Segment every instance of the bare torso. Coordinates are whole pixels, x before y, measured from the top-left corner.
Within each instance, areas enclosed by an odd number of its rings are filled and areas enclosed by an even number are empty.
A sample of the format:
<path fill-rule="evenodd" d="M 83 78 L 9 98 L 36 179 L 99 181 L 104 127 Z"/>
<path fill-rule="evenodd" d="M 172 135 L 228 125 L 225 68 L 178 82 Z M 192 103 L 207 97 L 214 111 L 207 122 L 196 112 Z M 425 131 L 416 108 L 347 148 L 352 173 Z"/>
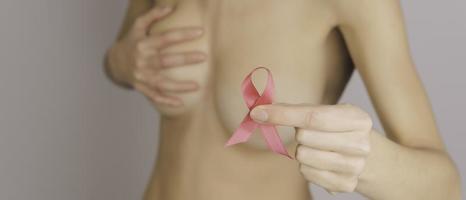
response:
<path fill-rule="evenodd" d="M 181 26 L 203 26 L 207 33 L 199 40 L 177 46 L 167 50 L 199 49 L 208 52 L 209 62 L 170 70 L 166 73 L 182 73 L 189 74 L 203 86 L 199 93 L 185 95 L 184 99 L 190 112 L 179 111 L 178 117 L 162 117 L 159 155 L 153 179 L 147 190 L 147 199 L 270 199 L 310 199 L 307 184 L 299 173 L 297 163 L 266 151 L 259 134 L 255 134 L 250 143 L 225 149 L 223 145 L 247 112 L 241 95 L 240 84 L 245 75 L 258 66 L 266 66 L 272 71 L 276 85 L 275 102 L 300 103 L 333 104 L 338 100 L 351 74 L 353 67 L 340 33 L 336 28 L 335 14 L 328 0 L 296 0 L 292 2 L 275 0 L 269 1 L 259 0 L 255 1 L 187 0 L 159 0 L 157 4 L 176 5 L 176 10 L 172 15 L 153 26 L 153 32 Z M 279 127 L 279 131 L 291 153 L 295 147 L 293 129 L 289 128 Z M 259 90 L 262 90 L 266 78 L 265 73 L 258 73 L 254 80 Z"/>

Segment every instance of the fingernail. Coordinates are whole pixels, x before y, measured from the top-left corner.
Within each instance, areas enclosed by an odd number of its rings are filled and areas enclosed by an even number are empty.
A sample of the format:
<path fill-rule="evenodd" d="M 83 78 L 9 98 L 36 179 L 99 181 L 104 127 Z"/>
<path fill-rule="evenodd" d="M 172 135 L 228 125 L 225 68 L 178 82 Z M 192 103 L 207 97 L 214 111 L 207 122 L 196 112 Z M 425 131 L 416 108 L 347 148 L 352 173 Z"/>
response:
<path fill-rule="evenodd" d="M 260 122 L 264 122 L 268 119 L 268 115 L 266 111 L 263 109 L 258 108 L 254 108 L 251 112 L 250 115 L 253 119 Z"/>

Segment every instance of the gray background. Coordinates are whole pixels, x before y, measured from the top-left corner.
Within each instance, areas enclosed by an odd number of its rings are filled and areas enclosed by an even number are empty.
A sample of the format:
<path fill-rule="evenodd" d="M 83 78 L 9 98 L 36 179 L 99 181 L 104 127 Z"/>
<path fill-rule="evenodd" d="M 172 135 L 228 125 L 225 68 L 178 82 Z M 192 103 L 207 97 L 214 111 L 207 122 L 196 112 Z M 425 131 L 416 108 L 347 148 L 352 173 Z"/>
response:
<path fill-rule="evenodd" d="M 128 0 L 21 0 L 0 0 L 0 196 L 0 200 L 131 200 L 140 199 L 152 167 L 157 145 L 157 114 L 141 95 L 116 88 L 104 77 L 101 67 L 103 53 L 114 39 L 122 20 Z M 466 171 L 464 118 L 466 97 L 465 61 L 466 33 L 466 0 L 424 0 L 420 1 L 403 1 L 413 55 L 420 74 L 430 95 L 443 137 L 463 176 Z M 359 76 L 354 76 L 342 100 L 362 106 L 375 115 Z M 320 188 L 312 187 L 317 199 L 362 199 L 354 194 L 331 197 Z"/>

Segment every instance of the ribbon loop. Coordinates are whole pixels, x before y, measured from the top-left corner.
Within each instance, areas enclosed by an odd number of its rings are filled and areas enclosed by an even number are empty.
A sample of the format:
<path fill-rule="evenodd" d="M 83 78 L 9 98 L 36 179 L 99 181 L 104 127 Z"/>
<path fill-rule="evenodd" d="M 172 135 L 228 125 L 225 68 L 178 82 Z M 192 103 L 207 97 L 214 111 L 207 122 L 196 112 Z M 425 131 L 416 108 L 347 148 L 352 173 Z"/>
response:
<path fill-rule="evenodd" d="M 242 83 L 242 90 L 243 98 L 249 110 L 247 114 L 244 118 L 240 125 L 235 131 L 232 136 L 225 145 L 226 147 L 241 143 L 248 141 L 253 132 L 257 128 L 259 128 L 263 137 L 269 148 L 274 152 L 285 156 L 291 158 L 288 153 L 281 140 L 276 129 L 274 125 L 260 124 L 254 121 L 249 115 L 252 109 L 259 105 L 270 104 L 273 102 L 274 90 L 275 89 L 274 84 L 273 78 L 269 69 L 264 67 L 257 67 L 250 72 L 245 78 Z M 266 86 L 262 94 L 259 94 L 253 83 L 251 78 L 253 73 L 259 69 L 263 69 L 267 71 L 268 75 L 267 82 Z"/>

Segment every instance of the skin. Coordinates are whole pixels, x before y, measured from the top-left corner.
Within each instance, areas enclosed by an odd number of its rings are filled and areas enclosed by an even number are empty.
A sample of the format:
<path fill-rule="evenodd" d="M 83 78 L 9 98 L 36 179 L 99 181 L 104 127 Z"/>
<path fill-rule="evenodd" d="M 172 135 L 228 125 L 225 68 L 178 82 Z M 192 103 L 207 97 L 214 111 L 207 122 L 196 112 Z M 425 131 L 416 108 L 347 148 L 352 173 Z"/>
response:
<path fill-rule="evenodd" d="M 279 1 L 262 2 L 212 1 L 206 0 L 158 1 L 156 6 L 145 0 L 132 0 L 118 40 L 108 51 L 106 70 L 117 85 L 135 89 L 145 95 L 161 114 L 160 147 L 153 175 L 146 192 L 145 199 L 311 199 L 307 184 L 312 183 L 332 192 L 357 192 L 371 199 L 461 199 L 458 171 L 446 151 L 438 131 L 429 101 L 411 59 L 399 2 L 395 0 L 368 1 L 316 0 L 311 1 L 297 0 L 292 4 Z M 225 149 L 223 146 L 247 111 L 242 101 L 240 86 L 243 76 L 258 64 L 271 68 L 276 84 L 276 103 L 255 107 L 250 116 L 259 123 L 276 124 L 289 152 L 295 152 L 296 160 L 290 160 L 270 153 L 257 132 L 248 143 Z M 385 135 L 373 128 L 371 116 L 358 106 L 337 102 L 354 68 L 360 73 L 383 126 Z M 260 92 L 264 88 L 265 72 L 253 75 L 253 81 Z"/>

